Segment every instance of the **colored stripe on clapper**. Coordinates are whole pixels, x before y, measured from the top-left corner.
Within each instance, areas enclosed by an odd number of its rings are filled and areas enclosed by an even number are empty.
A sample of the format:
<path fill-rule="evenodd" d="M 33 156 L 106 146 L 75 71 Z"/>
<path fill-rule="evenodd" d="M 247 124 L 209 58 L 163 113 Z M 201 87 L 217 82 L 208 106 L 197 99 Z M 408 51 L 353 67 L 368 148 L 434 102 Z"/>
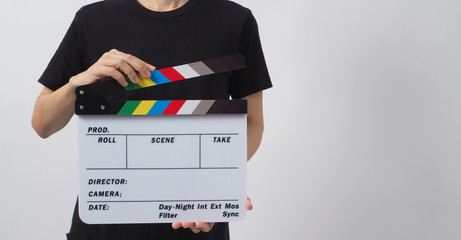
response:
<path fill-rule="evenodd" d="M 129 85 L 125 89 L 129 91 L 132 90 L 154 86 L 162 84 L 174 82 L 207 75 L 220 73 L 245 68 L 245 62 L 243 57 L 240 53 L 231 55 L 205 60 L 162 69 L 156 70 L 151 72 L 151 78 L 147 79 L 138 74 L 140 80 L 139 84 L 134 84 L 127 78 Z"/>
<path fill-rule="evenodd" d="M 239 101 L 235 100 L 231 101 L 225 100 L 140 100 L 128 100 L 119 111 L 116 115 L 194 115 L 219 114 L 246 113 L 246 106 L 245 101 Z"/>

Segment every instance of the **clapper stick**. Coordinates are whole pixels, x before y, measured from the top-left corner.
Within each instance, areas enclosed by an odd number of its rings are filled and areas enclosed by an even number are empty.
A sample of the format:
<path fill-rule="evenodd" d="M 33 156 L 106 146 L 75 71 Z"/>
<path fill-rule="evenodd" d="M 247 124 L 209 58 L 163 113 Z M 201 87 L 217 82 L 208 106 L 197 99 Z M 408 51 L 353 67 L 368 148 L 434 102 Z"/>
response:
<path fill-rule="evenodd" d="M 124 115 L 157 115 L 180 114 L 218 114 L 230 112 L 246 112 L 246 101 L 206 100 L 159 100 L 153 99 L 148 101 L 126 100 L 126 94 L 130 92 L 142 94 L 145 89 L 164 84 L 201 77 L 209 75 L 232 71 L 245 68 L 245 63 L 243 55 L 239 54 L 234 54 L 180 65 L 156 70 L 151 72 L 151 78 L 144 78 L 139 73 L 140 82 L 136 85 L 127 77 L 129 86 L 123 87 L 115 80 L 104 81 L 78 87 L 76 93 L 75 113 L 79 115 L 111 114 Z"/>
<path fill-rule="evenodd" d="M 140 79 L 139 84 L 135 84 L 127 78 L 129 85 L 124 88 L 128 91 L 143 88 L 150 87 L 162 84 L 189 79 L 197 77 L 220 73 L 245 68 L 245 64 L 243 56 L 240 54 L 235 54 L 216 58 L 180 65 L 157 70 L 151 72 L 151 78 L 147 79 L 139 75 Z"/>

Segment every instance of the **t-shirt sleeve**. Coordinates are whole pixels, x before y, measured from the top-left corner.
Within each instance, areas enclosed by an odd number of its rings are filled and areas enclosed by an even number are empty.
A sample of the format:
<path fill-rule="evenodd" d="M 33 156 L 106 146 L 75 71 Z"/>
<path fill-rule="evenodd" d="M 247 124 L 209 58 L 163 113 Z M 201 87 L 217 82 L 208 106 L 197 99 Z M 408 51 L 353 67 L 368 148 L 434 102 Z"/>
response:
<path fill-rule="evenodd" d="M 71 77 L 85 70 L 84 61 L 86 45 L 83 28 L 83 18 L 79 11 L 75 16 L 69 28 L 57 50 L 42 75 L 37 82 L 39 82 L 46 87 L 52 90 L 57 90 L 68 82 Z"/>
<path fill-rule="evenodd" d="M 272 85 L 266 64 L 261 44 L 256 20 L 250 12 L 242 32 L 242 36 L 240 41 L 239 50 L 244 56 L 246 63 L 246 68 L 241 70 L 235 71 L 233 74 L 230 86 L 230 92 L 233 99 L 238 99 L 266 89 L 272 87 Z"/>

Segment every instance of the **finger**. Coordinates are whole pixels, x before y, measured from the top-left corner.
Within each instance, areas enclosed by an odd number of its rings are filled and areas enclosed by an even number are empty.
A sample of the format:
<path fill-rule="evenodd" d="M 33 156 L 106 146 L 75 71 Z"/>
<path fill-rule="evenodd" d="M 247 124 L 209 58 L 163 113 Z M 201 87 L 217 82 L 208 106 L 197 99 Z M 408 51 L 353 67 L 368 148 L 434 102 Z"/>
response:
<path fill-rule="evenodd" d="M 135 83 L 135 84 L 139 83 L 140 80 L 135 71 L 130 64 L 127 63 L 124 59 L 120 58 L 114 62 L 111 64 L 113 64 L 112 66 L 120 70 L 123 74 L 127 75 L 131 82 Z"/>
<path fill-rule="evenodd" d="M 102 57 L 98 60 L 98 62 L 97 66 L 101 66 L 114 68 L 118 71 L 122 72 L 122 74 L 125 74 L 132 82 L 137 83 L 139 82 L 139 78 L 136 73 L 134 69 L 119 55 L 121 54 L 116 53 L 112 50 L 109 52 L 104 53 Z M 127 86 L 122 84 L 122 82 L 126 82 L 126 80 L 117 79 L 123 86 Z"/>
<path fill-rule="evenodd" d="M 128 84 L 124 76 L 121 72 L 114 68 L 105 66 L 102 66 L 98 69 L 100 70 L 96 70 L 101 77 L 105 77 L 109 76 L 116 80 L 117 81 L 123 86 L 127 86 Z"/>
<path fill-rule="evenodd" d="M 198 222 L 195 223 L 196 227 L 200 229 L 201 231 L 205 232 L 209 232 L 212 228 L 214 225 L 214 223 L 210 223 L 210 222 L 207 223 L 198 221 Z"/>
<path fill-rule="evenodd" d="M 215 224 L 214 222 L 210 222 L 208 223 L 209 229 L 207 232 L 211 231 L 213 227 Z"/>
<path fill-rule="evenodd" d="M 181 227 L 182 225 L 182 223 L 180 222 L 174 222 L 173 221 L 172 226 L 173 229 L 177 229 Z"/>
<path fill-rule="evenodd" d="M 207 223 L 199 221 L 197 222 L 195 222 L 195 226 L 200 229 L 205 230 L 208 228 Z"/>
<path fill-rule="evenodd" d="M 189 222 L 183 222 L 182 225 L 182 227 L 186 229 L 189 228 L 192 232 L 197 233 L 199 233 L 201 230 L 195 226 L 195 223 Z"/>
<path fill-rule="evenodd" d="M 155 67 L 132 55 L 113 49 L 112 53 L 113 53 L 119 56 L 123 59 L 133 68 L 140 73 L 143 77 L 148 78 L 152 77 L 151 76 L 151 71 L 155 71 Z"/>
<path fill-rule="evenodd" d="M 190 229 L 193 233 L 197 233 L 201 232 L 201 229 L 200 229 L 196 227 L 190 227 Z"/>
<path fill-rule="evenodd" d="M 253 208 L 253 206 L 250 198 L 248 196 L 247 199 L 247 210 L 252 210 Z"/>
<path fill-rule="evenodd" d="M 183 228 L 188 228 L 195 227 L 195 224 L 191 222 L 183 222 L 182 225 Z"/>

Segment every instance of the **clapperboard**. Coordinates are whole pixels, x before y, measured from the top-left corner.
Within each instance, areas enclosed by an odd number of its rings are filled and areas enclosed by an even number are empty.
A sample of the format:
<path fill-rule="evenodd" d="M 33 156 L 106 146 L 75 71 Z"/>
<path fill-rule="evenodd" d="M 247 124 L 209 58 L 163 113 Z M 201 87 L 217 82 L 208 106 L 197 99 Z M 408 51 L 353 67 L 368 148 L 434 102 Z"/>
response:
<path fill-rule="evenodd" d="M 140 76 L 141 81 L 137 85 L 129 81 L 128 87 L 123 87 L 113 80 L 77 87 L 76 94 L 75 112 L 78 116 L 79 146 L 79 215 L 83 221 L 90 224 L 125 223 L 164 223 L 189 221 L 222 222 L 242 220 L 246 213 L 246 185 L 247 133 L 246 121 L 247 103 L 243 100 L 145 100 L 126 100 L 126 92 L 142 95 L 144 90 L 163 84 L 195 78 L 207 75 L 245 68 L 243 57 L 237 54 L 153 71 L 149 80 Z"/>

